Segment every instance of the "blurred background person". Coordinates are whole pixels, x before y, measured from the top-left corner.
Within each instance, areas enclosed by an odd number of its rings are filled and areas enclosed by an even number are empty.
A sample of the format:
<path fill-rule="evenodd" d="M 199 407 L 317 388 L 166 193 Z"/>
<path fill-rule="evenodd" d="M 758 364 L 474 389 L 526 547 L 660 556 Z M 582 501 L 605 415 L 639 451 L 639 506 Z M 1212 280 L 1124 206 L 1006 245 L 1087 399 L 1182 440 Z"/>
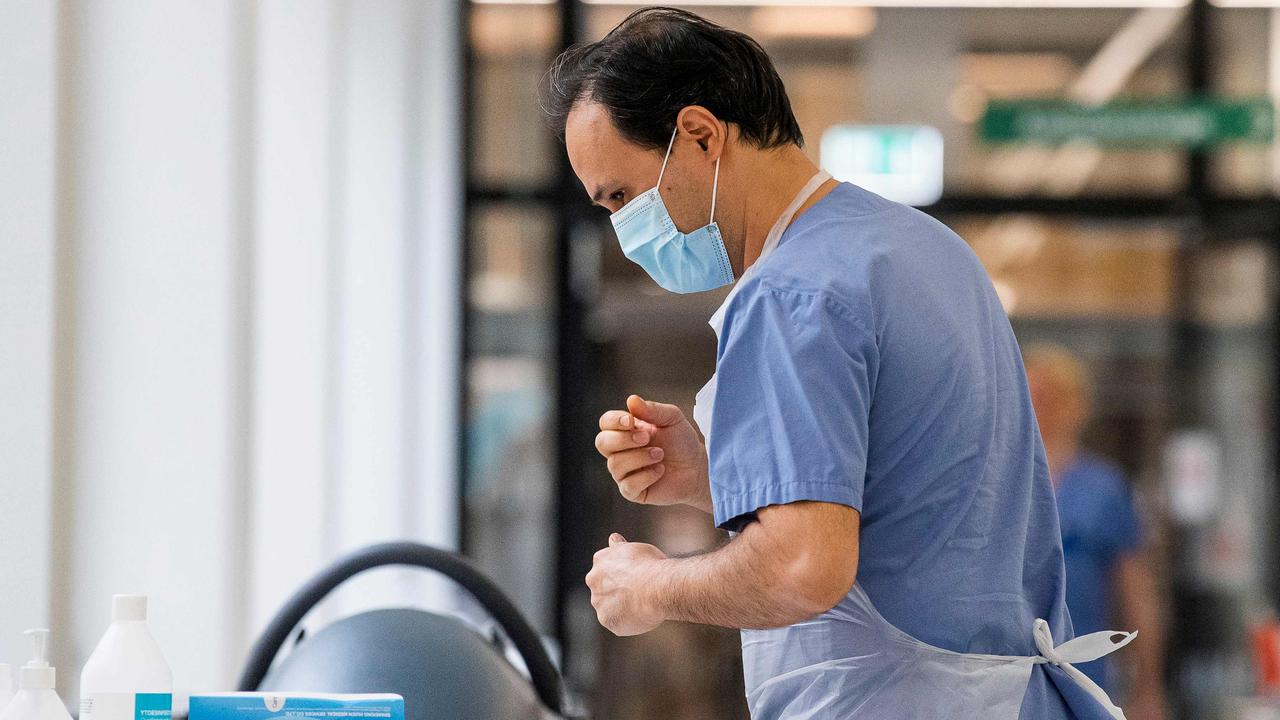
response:
<path fill-rule="evenodd" d="M 1105 658 L 1076 666 L 1110 692 L 1124 689 L 1119 700 L 1131 720 L 1161 720 L 1166 717 L 1163 683 L 1163 616 L 1143 528 L 1130 483 L 1116 464 L 1082 447 L 1081 438 L 1090 416 L 1092 390 L 1085 365 L 1065 348 L 1051 344 L 1034 344 L 1024 351 L 1026 372 L 1056 494 L 1067 574 L 1067 603 L 1076 636 L 1115 627 L 1138 629 L 1141 635 L 1118 661 Z"/>

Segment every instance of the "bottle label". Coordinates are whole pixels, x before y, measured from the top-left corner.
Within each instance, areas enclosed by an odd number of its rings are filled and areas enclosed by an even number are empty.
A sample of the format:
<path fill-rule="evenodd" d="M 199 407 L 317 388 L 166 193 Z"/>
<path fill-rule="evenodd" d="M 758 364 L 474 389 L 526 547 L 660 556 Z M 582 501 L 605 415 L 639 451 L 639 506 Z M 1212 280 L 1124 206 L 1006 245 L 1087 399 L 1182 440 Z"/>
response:
<path fill-rule="evenodd" d="M 168 693 L 98 693 L 82 699 L 80 705 L 80 720 L 172 720 L 172 695 Z"/>

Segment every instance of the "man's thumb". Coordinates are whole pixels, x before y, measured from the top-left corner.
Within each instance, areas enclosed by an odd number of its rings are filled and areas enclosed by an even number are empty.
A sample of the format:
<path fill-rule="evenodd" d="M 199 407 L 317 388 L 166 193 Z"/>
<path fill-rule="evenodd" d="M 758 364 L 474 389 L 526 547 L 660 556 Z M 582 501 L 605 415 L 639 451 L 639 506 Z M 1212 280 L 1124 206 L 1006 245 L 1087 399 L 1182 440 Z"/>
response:
<path fill-rule="evenodd" d="M 626 539 L 622 535 L 618 533 L 613 533 L 609 538 L 609 544 L 611 547 L 620 544 L 625 543 Z"/>
<path fill-rule="evenodd" d="M 627 401 L 628 411 L 635 417 L 661 427 L 672 425 L 680 421 L 682 417 L 682 413 L 677 406 L 668 404 L 648 401 L 637 395 L 631 395 Z"/>

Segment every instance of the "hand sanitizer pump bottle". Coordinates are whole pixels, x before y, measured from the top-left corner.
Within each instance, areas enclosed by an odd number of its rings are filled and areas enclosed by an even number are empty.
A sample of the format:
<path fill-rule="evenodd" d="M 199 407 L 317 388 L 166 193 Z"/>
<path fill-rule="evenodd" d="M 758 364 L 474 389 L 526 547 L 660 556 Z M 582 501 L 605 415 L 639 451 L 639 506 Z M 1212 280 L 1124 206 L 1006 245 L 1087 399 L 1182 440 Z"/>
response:
<path fill-rule="evenodd" d="M 139 595 L 116 595 L 113 599 L 112 622 L 84 667 L 81 678 L 80 720 L 171 720 L 173 683 L 171 671 L 147 624 L 147 597 Z"/>
<path fill-rule="evenodd" d="M 33 643 L 32 659 L 20 669 L 19 690 L 0 714 L 0 720 L 70 720 L 70 713 L 55 691 L 56 677 L 55 669 L 48 663 L 48 647 L 49 629 L 37 629 L 25 631 Z"/>

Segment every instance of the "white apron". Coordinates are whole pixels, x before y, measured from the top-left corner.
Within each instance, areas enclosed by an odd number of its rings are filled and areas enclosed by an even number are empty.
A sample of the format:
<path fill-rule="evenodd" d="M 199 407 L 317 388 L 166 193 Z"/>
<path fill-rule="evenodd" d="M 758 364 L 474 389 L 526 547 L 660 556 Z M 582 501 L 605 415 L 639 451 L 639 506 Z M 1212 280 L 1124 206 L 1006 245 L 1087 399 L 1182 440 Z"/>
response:
<path fill-rule="evenodd" d="M 1017 720 L 1034 665 L 1046 662 L 1058 666 L 1114 719 L 1125 720 L 1122 710 L 1114 705 L 1103 690 L 1071 664 L 1096 660 L 1131 642 L 1137 633 L 1097 632 L 1071 640 L 1055 648 L 1048 622 L 1037 618 L 1032 632 L 1039 655 L 1009 656 L 958 653 L 928 645 L 899 630 L 880 615 L 861 587 L 857 585 L 833 610 L 788 628 L 743 631 L 743 654 L 748 705 L 753 718 L 773 720 L 843 720 L 847 718 L 874 720 Z M 720 337 L 726 309 L 745 279 L 775 249 L 799 207 L 831 176 L 820 171 L 804 186 L 770 230 L 758 260 L 744 274 L 709 322 Z M 710 447 L 716 375 L 696 395 L 694 417 Z M 814 663 L 804 663 L 804 647 L 839 647 L 846 657 Z"/>

